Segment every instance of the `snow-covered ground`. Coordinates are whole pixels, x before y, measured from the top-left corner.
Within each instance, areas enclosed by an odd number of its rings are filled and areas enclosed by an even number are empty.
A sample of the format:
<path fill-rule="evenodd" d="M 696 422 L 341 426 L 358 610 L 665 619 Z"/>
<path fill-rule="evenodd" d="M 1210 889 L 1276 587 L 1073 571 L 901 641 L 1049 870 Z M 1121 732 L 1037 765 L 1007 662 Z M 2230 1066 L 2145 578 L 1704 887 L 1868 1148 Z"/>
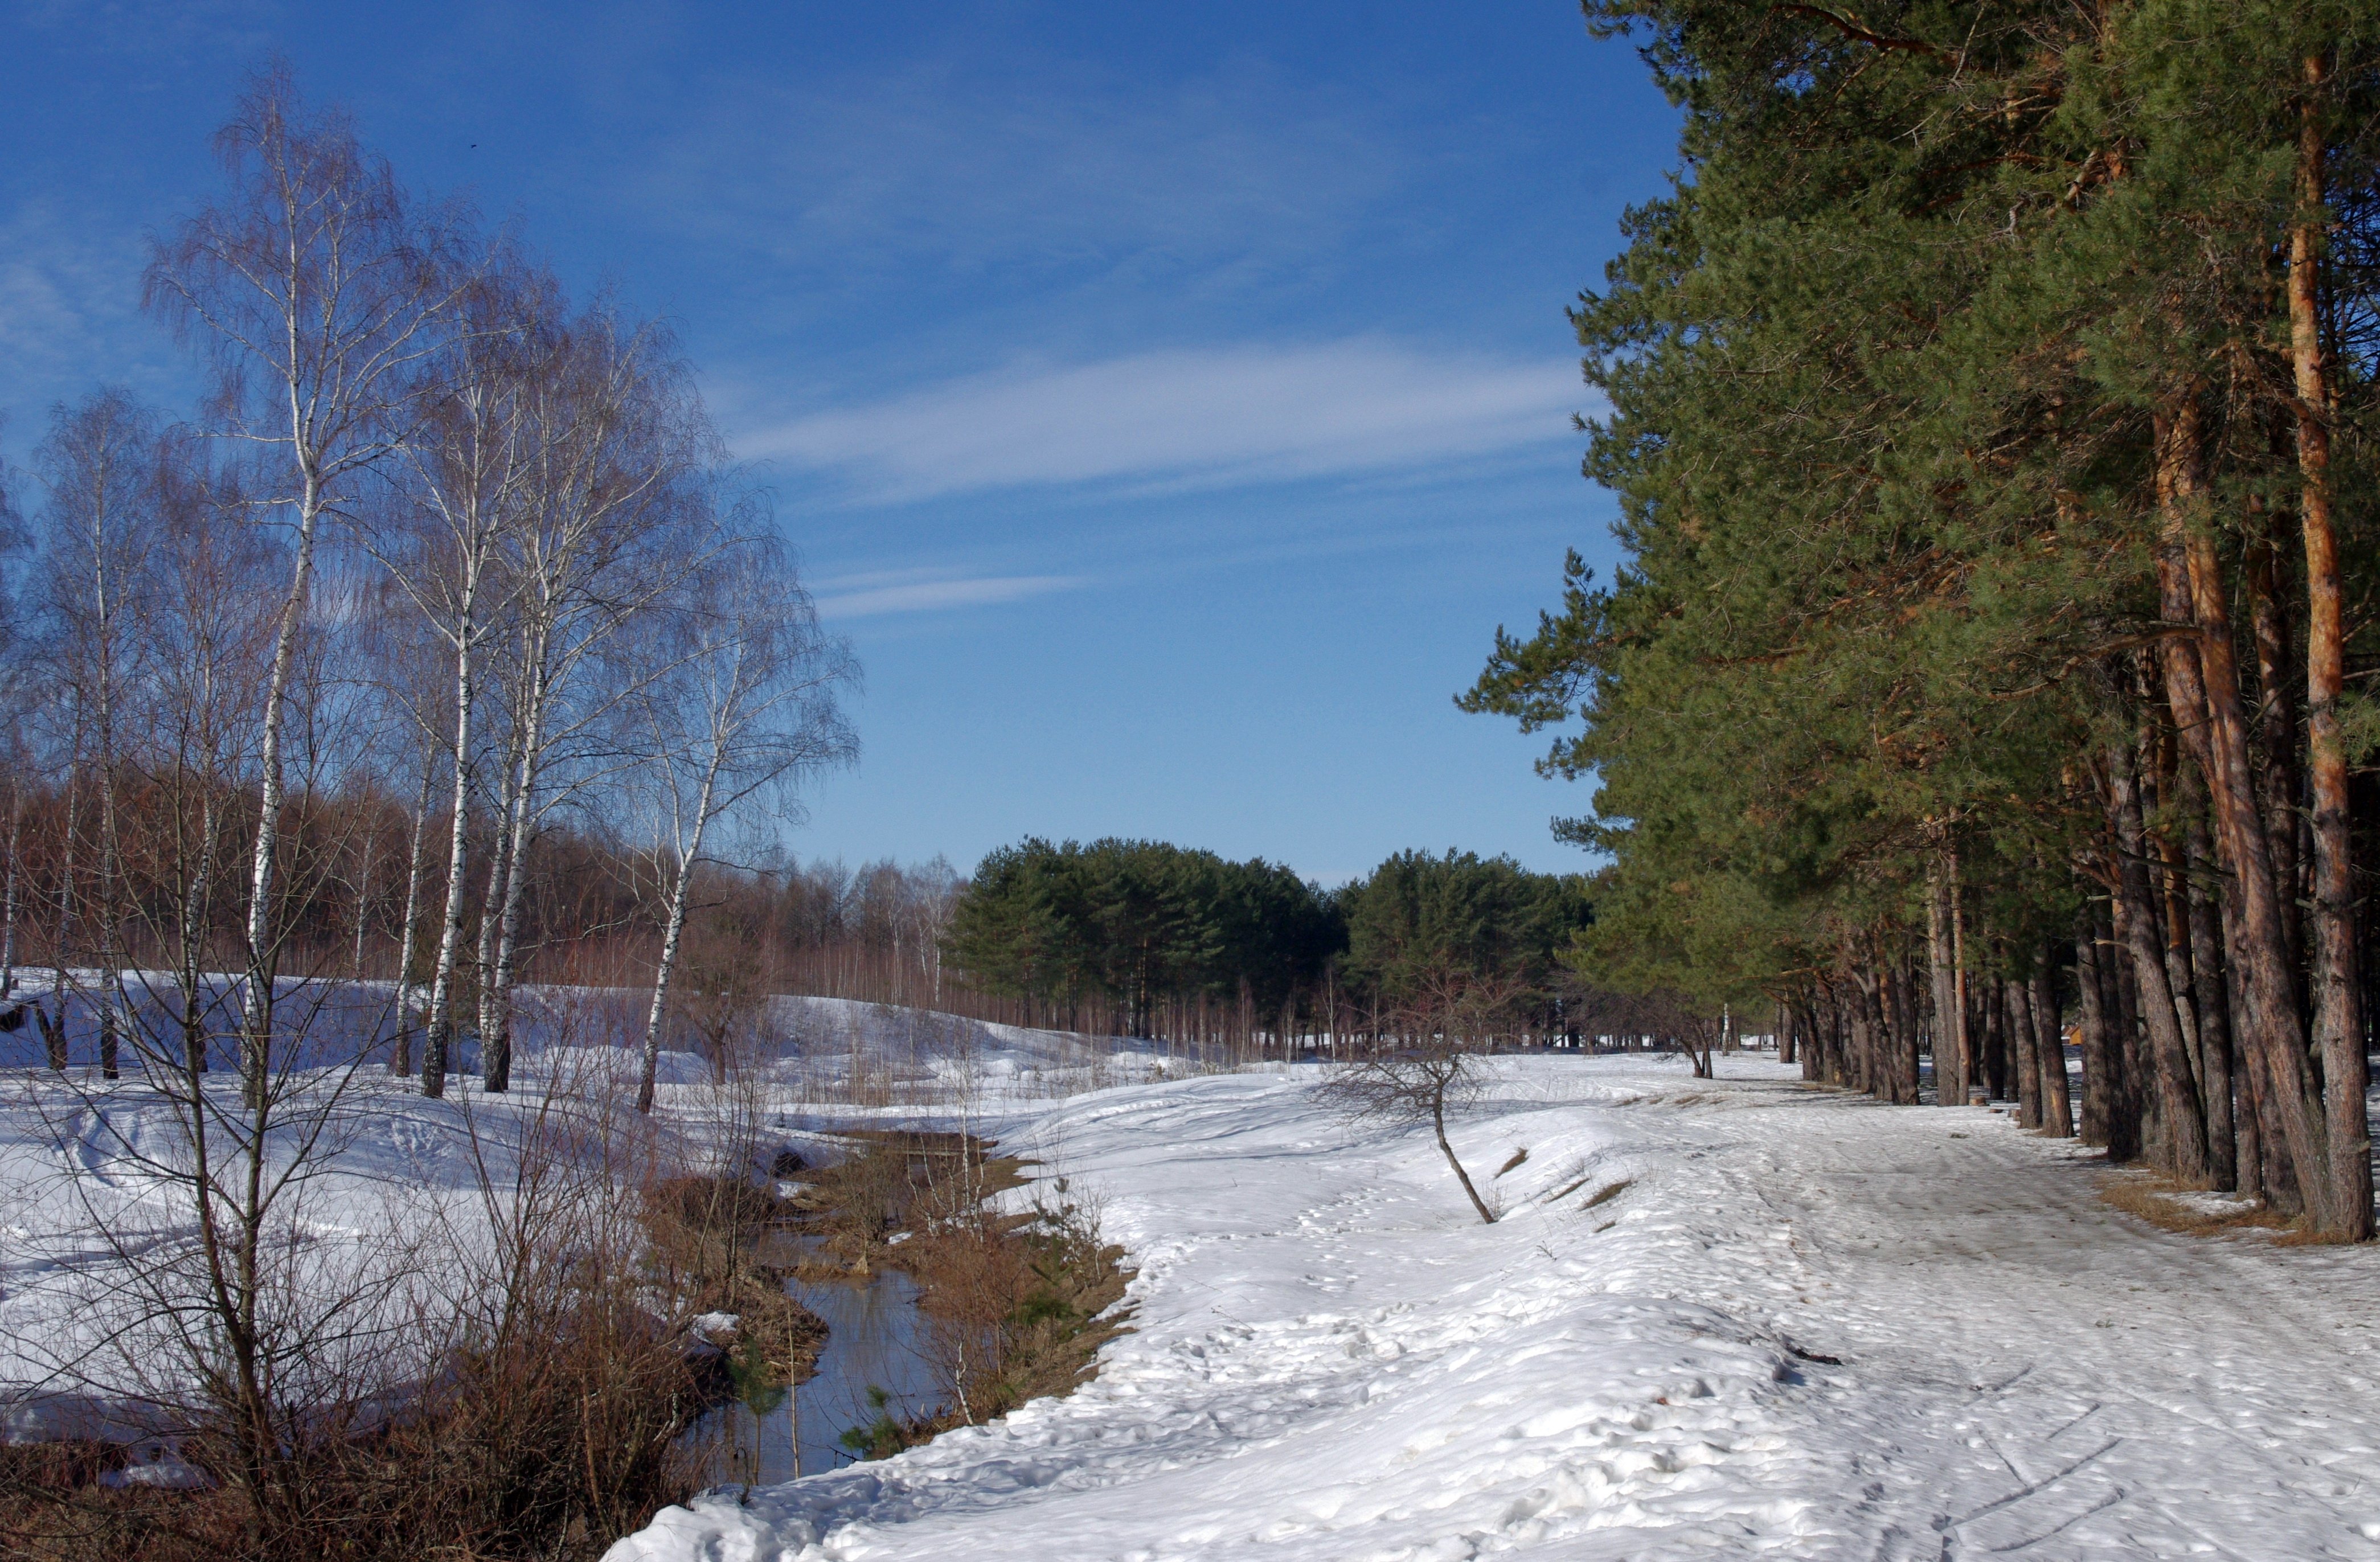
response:
<path fill-rule="evenodd" d="M 513 1193 L 515 1152 L 523 1139 L 567 1130 L 588 1135 L 660 1133 L 662 1159 L 676 1168 L 708 1164 L 727 1120 L 761 1116 L 759 1160 L 783 1144 L 817 1149 L 795 1129 L 872 1117 L 1046 1110 L 1052 1097 L 1196 1066 L 1096 1039 L 840 999 L 776 998 L 753 1025 L 756 1091 L 716 1085 L 710 1062 L 686 1050 L 662 1053 L 656 1123 L 631 1112 L 648 995 L 633 989 L 529 987 L 520 993 L 514 1089 L 489 1096 L 467 1072 L 435 1102 L 385 1072 L 395 992 L 389 983 L 286 983 L 284 1012 L 304 1016 L 275 1153 L 319 1130 L 316 1164 L 283 1195 L 276 1218 L 287 1289 L 321 1296 L 367 1294 L 356 1329 L 401 1337 L 409 1313 L 434 1307 L 445 1264 L 424 1253 L 482 1248 L 491 1211 Z M 140 1444 L 174 1419 L 159 1407 L 189 1390 L 189 1356 L 170 1344 L 168 1295 L 184 1296 L 158 1274 L 195 1246 L 199 1228 L 189 1188 L 171 1172 L 189 1163 L 185 1116 L 142 1064 L 178 1050 L 164 976 L 135 975 L 129 985 L 147 1045 L 124 1044 L 121 1080 L 101 1079 L 91 975 L 69 973 L 68 1071 L 48 1071 L 32 1024 L 0 1035 L 0 1442 L 85 1435 Z M 219 985 L 211 1091 L 220 1110 L 237 1116 L 237 1072 L 228 1033 L 237 993 L 228 979 Z M 48 1001 L 51 983 L 43 972 L 24 991 Z"/>
<path fill-rule="evenodd" d="M 1137 1331 L 1112 1343 L 1092 1385 L 892 1459 L 668 1511 L 613 1550 L 610 1562 L 1311 1558 L 2042 1557 L 2380 1558 L 2380 1251 L 2275 1246 L 2266 1236 L 2180 1237 L 2109 1209 L 2088 1155 L 1974 1108 L 1894 1108 L 1801 1085 L 1789 1072 L 1754 1059 L 1723 1059 L 1718 1082 L 1694 1082 L 1682 1065 L 1625 1059 L 1524 1060 L 1455 1137 L 1507 1212 L 1493 1228 L 1476 1221 L 1423 1133 L 1344 1127 L 1317 1108 L 1308 1071 L 1189 1079 L 1092 1093 L 1005 1126 L 1102 1199 L 1107 1229 L 1135 1254 Z"/>

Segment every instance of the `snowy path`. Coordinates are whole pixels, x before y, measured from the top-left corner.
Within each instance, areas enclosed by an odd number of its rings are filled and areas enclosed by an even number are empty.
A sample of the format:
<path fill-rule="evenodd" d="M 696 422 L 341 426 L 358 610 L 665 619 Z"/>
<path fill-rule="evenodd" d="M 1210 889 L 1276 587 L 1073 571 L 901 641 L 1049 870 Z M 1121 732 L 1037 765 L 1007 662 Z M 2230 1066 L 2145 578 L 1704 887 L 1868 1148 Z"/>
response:
<path fill-rule="evenodd" d="M 1496 1183 L 1512 1210 L 1497 1227 L 1479 1226 L 1423 1138 L 1347 1131 L 1314 1110 L 1304 1078 L 1226 1077 L 1110 1092 L 1063 1107 L 1038 1125 L 1045 1153 L 1104 1193 L 1108 1228 L 1141 1262 L 1139 1332 L 1113 1344 L 1094 1385 L 892 1460 L 666 1513 L 612 1560 L 1240 1558 L 2093 1557 L 2380 1557 L 2380 1254 L 2155 1232 L 2099 1203 L 2094 1167 L 1982 1111 L 1896 1108 L 1798 1086 L 1772 1065 L 1735 1059 L 1717 1084 L 1632 1059 L 1524 1063 L 1499 1101 L 1463 1126 L 1457 1144 L 1481 1175 L 1525 1144 L 1529 1159 Z"/>

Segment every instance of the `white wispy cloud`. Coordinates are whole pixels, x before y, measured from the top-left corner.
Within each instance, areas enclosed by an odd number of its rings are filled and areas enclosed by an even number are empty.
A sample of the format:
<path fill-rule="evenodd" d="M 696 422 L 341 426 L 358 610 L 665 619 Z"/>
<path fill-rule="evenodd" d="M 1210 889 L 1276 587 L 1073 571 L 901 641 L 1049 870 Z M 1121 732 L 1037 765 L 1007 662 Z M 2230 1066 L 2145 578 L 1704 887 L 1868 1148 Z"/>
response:
<path fill-rule="evenodd" d="M 860 406 L 821 412 L 754 431 L 739 442 L 744 454 L 839 478 L 860 498 L 889 503 L 990 489 L 1049 485 L 1214 487 L 1320 477 L 1345 477 L 1453 464 L 1564 441 L 1583 395 L 1572 364 L 1433 353 L 1374 338 L 1309 345 L 1247 345 L 1156 352 L 1073 366 L 1026 366 L 953 381 Z"/>
<path fill-rule="evenodd" d="M 1031 597 L 1078 588 L 1090 584 L 1084 576 L 1052 575 L 958 577 L 936 577 L 903 573 L 861 575 L 821 583 L 815 605 L 821 617 L 841 620 L 896 613 L 929 611 L 1007 602 Z"/>

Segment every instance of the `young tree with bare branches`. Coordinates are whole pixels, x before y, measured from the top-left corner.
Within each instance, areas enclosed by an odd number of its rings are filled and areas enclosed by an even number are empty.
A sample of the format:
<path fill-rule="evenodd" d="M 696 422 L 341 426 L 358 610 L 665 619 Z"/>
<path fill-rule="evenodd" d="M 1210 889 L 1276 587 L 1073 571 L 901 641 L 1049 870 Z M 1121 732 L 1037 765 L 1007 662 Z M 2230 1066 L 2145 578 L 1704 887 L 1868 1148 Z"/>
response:
<path fill-rule="evenodd" d="M 1318 1088 L 1318 1098 L 1329 1108 L 1351 1121 L 1381 1121 L 1396 1125 L 1427 1123 L 1443 1156 L 1483 1223 L 1494 1224 L 1498 1216 L 1480 1195 L 1451 1145 L 1446 1131 L 1447 1118 L 1479 1099 L 1488 1084 L 1479 1059 L 1465 1049 L 1459 1038 L 1446 1035 L 1422 1035 L 1404 1046 L 1386 1048 L 1339 1064 Z"/>
<path fill-rule="evenodd" d="M 646 1024 L 637 1106 L 651 1111 L 662 1025 L 685 927 L 690 889 L 720 819 L 771 793 L 789 803 L 788 789 L 799 778 L 854 757 L 856 741 L 836 705 L 836 693 L 856 678 L 848 646 L 824 633 L 789 558 L 765 536 L 753 534 L 725 551 L 695 584 L 674 624 L 669 673 L 643 690 L 637 726 L 646 745 L 644 771 L 653 826 L 649 858 L 661 908 L 662 945 Z"/>
<path fill-rule="evenodd" d="M 410 432 L 422 408 L 428 365 L 442 345 L 438 329 L 470 273 L 462 257 L 466 223 L 459 208 L 423 206 L 407 194 L 385 162 L 364 151 L 344 111 L 306 111 L 286 64 L 275 64 L 255 78 L 215 142 L 231 188 L 155 246 L 145 278 L 144 302 L 207 350 L 214 370 L 213 412 L 223 434 L 254 448 L 260 475 L 256 513 L 286 530 L 288 577 L 278 609 L 256 748 L 257 821 L 249 867 L 244 931 L 243 1065 L 251 1096 L 261 1099 L 270 1065 L 278 957 L 287 931 L 275 915 L 287 786 L 287 729 L 326 525 L 347 512 L 360 484 Z"/>

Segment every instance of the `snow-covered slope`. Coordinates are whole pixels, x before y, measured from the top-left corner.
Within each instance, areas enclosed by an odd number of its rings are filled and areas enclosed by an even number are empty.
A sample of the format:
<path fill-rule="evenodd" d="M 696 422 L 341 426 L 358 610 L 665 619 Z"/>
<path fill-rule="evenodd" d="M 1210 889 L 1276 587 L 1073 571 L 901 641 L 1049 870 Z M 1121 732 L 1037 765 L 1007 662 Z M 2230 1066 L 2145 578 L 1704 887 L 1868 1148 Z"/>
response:
<path fill-rule="evenodd" d="M 390 1252 L 391 1245 L 482 1242 L 490 1201 L 512 1194 L 516 1147 L 567 1122 L 583 1137 L 641 1144 L 674 1167 L 705 1166 L 722 1155 L 722 1123 L 754 1104 L 715 1084 L 711 1062 L 686 1050 L 662 1053 L 657 1120 L 632 1112 L 648 994 L 632 988 L 531 987 L 519 993 L 514 1089 L 490 1096 L 466 1072 L 435 1102 L 384 1072 L 395 999 L 390 983 L 285 983 L 284 1011 L 304 1017 L 273 1155 L 310 1139 L 317 1159 L 282 1195 L 275 1228 L 289 1239 L 288 1284 L 318 1299 L 343 1289 L 376 1293 L 381 1322 L 395 1330 L 421 1303 L 392 1277 L 453 1265 Z M 0 1443 L 81 1435 L 142 1442 L 167 1419 L 153 1408 L 190 1389 L 188 1358 L 164 1343 L 157 1267 L 190 1251 L 199 1227 L 188 1187 L 167 1170 L 190 1165 L 182 1113 L 127 1042 L 120 1081 L 98 1077 L 98 1029 L 88 974 L 68 974 L 68 1071 L 46 1070 L 33 1025 L 0 1035 Z M 777 998 L 758 1026 L 760 1161 L 806 1125 L 1046 1103 L 1070 1092 L 1184 1065 L 1101 1040 L 841 999 Z M 163 975 L 136 973 L 130 984 L 152 1050 L 175 1047 Z M 235 1111 L 238 1084 L 231 1042 L 222 1034 L 209 1086 L 220 1111 Z M 225 1033 L 237 991 L 226 978 L 215 989 Z M 25 989 L 51 1002 L 47 972 Z M 475 1043 L 461 1048 L 466 1069 L 476 1065 Z"/>
<path fill-rule="evenodd" d="M 2380 1253 L 2168 1235 L 2110 1211 L 2082 1155 L 1976 1109 L 1898 1108 L 1801 1086 L 1771 1064 L 1728 1059 L 1716 1084 L 1655 1062 L 1557 1059 L 1512 1064 L 1500 1098 L 1461 1128 L 1457 1144 L 1482 1180 L 1524 1145 L 1528 1159 L 1494 1182 L 1509 1211 L 1496 1227 L 1478 1224 L 1422 1134 L 1342 1128 L 1315 1108 L 1307 1072 L 1197 1079 L 1101 1092 L 1008 1129 L 1103 1195 L 1107 1228 L 1137 1256 L 1138 1331 L 1112 1344 L 1093 1385 L 892 1459 L 670 1511 L 613 1550 L 610 1562 L 1232 1558 L 2182 1556 L 2380 1557 Z"/>

